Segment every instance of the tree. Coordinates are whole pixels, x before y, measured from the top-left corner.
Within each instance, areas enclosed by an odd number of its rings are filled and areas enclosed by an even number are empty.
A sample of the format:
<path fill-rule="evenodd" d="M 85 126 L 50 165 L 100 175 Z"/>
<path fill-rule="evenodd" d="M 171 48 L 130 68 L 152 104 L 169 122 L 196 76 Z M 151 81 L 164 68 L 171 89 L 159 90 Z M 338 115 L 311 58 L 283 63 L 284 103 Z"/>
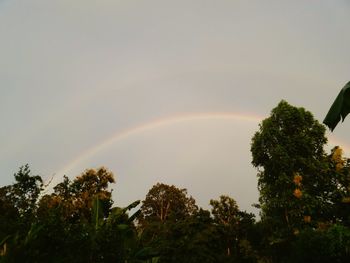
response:
<path fill-rule="evenodd" d="M 292 243 L 292 248 L 294 252 L 290 258 L 287 262 L 293 263 L 304 262 L 316 263 L 321 262 L 332 262 L 341 263 L 349 261 L 350 251 L 350 229 L 341 225 L 336 224 L 326 229 L 306 229 L 302 231 Z"/>
<path fill-rule="evenodd" d="M 20 168 L 19 172 L 15 174 L 16 183 L 7 187 L 4 196 L 0 190 L 0 195 L 8 198 L 0 203 L 15 209 L 11 214 L 18 215 L 18 222 L 16 226 L 16 232 L 11 232 L 11 238 L 6 240 L 7 250 L 3 258 L 6 262 L 75 262 L 89 262 L 93 259 L 94 243 L 94 200 L 98 199 L 102 218 L 106 219 L 110 214 L 112 202 L 111 192 L 108 188 L 109 184 L 114 182 L 113 174 L 104 168 L 96 170 L 89 169 L 72 181 L 65 176 L 63 182 L 54 187 L 54 192 L 43 196 L 38 200 L 40 191 L 42 187 L 42 181 L 40 176 L 30 176 L 29 165 Z"/>
<path fill-rule="evenodd" d="M 20 167 L 18 172 L 14 174 L 15 182 L 11 185 L 0 188 L 0 217 L 1 221 L 0 228 L 0 250 L 2 250 L 1 254 L 5 255 L 9 254 L 19 254 L 18 259 L 24 259 L 24 255 L 18 252 L 17 248 L 25 244 L 35 235 L 36 231 L 35 227 L 33 227 L 33 222 L 36 218 L 37 207 L 37 203 L 43 184 L 42 178 L 37 175 L 32 175 L 32 174 L 28 164 Z"/>
<path fill-rule="evenodd" d="M 63 181 L 54 187 L 54 193 L 42 197 L 39 203 L 39 209 L 38 214 L 45 219 L 47 211 L 48 212 L 54 211 L 49 209 L 54 208 L 59 211 L 60 216 L 65 220 L 72 222 L 81 220 L 85 222 L 91 222 L 93 202 L 97 197 L 100 200 L 101 206 L 104 216 L 108 215 L 113 203 L 111 190 L 108 190 L 109 184 L 115 182 L 113 173 L 102 167 L 96 170 L 94 169 L 88 169 L 79 176 L 78 176 L 72 181 L 67 177 L 65 176 Z"/>
<path fill-rule="evenodd" d="M 282 100 L 271 112 L 271 116 L 263 121 L 252 139 L 251 150 L 253 158 L 252 163 L 258 170 L 258 188 L 260 192 L 259 204 L 262 220 L 270 221 L 272 230 L 276 238 L 285 237 L 295 232 L 304 225 L 315 219 L 321 219 L 323 209 L 330 205 L 327 189 L 322 188 L 332 179 L 324 172 L 327 168 L 326 156 L 323 148 L 327 140 L 325 136 L 325 127 L 315 120 L 312 114 L 303 108 L 294 107 Z"/>
<path fill-rule="evenodd" d="M 5 186 L 0 188 L 0 223 L 1 221 L 0 228 L 0 242 L 5 239 L 8 235 L 10 235 L 14 233 L 18 230 L 18 226 L 20 215 L 13 202 L 11 202 L 9 195 L 9 186 Z"/>
<path fill-rule="evenodd" d="M 153 257 L 159 256 L 160 262 L 175 262 L 175 256 L 183 246 L 181 245 L 183 241 L 180 229 L 187 220 L 198 211 L 195 201 L 192 197 L 187 196 L 187 189 L 180 189 L 172 185 L 157 183 L 148 192 L 144 201 L 142 202 L 141 211 L 139 218 L 139 230 L 141 237 L 140 241 L 143 247 L 148 248 L 149 254 Z M 173 261 L 168 261 L 172 258 Z"/>
<path fill-rule="evenodd" d="M 16 209 L 17 209 L 21 217 L 27 217 L 32 215 L 36 209 L 36 205 L 38 198 L 43 186 L 43 182 L 41 177 L 37 175 L 32 175 L 28 163 L 24 166 L 20 167 L 19 171 L 14 175 L 16 182 L 8 188 L 8 196 Z"/>
<path fill-rule="evenodd" d="M 240 211 L 236 202 L 233 198 L 222 194 L 218 200 L 210 200 L 210 204 L 212 207 L 211 213 L 213 216 L 214 221 L 219 237 L 218 243 L 222 243 L 225 250 L 222 254 L 225 254 L 228 259 L 242 263 L 244 258 L 249 259 L 248 262 L 254 259 L 254 253 L 249 240 L 249 234 L 254 223 L 254 215 Z"/>
<path fill-rule="evenodd" d="M 152 187 L 147 194 L 145 200 L 142 202 L 140 222 L 153 220 L 157 221 L 164 222 L 168 220 L 179 220 L 191 215 L 198 209 L 193 198 L 187 196 L 187 190 L 178 188 L 173 185 L 169 185 L 158 183 Z"/>
<path fill-rule="evenodd" d="M 330 154 L 327 157 L 328 164 L 327 173 L 331 181 L 328 185 L 329 200 L 331 201 L 332 205 L 326 212 L 328 213 L 328 217 L 332 219 L 332 221 L 346 226 L 350 226 L 350 159 L 344 157 L 342 147 L 337 146 L 332 149 Z"/>
<path fill-rule="evenodd" d="M 214 220 L 221 229 L 223 234 L 226 241 L 226 246 L 227 256 L 231 256 L 232 251 L 234 245 L 236 245 L 238 229 L 239 217 L 239 211 L 238 206 L 235 200 L 225 195 L 221 195 L 219 200 L 210 200 L 210 204 L 212 208 L 211 212 L 214 218 Z"/>
<path fill-rule="evenodd" d="M 78 210 L 80 210 L 82 214 L 84 214 L 86 218 L 91 218 L 91 211 L 93 204 L 93 199 L 98 198 L 101 203 L 101 207 L 104 215 L 107 216 L 111 207 L 113 203 L 112 198 L 112 194 L 111 190 L 107 190 L 110 183 L 115 183 L 114 177 L 113 173 L 102 167 L 97 170 L 91 169 L 86 170 L 83 174 L 79 176 L 73 181 L 71 185 L 72 195 L 74 202 Z"/>
<path fill-rule="evenodd" d="M 41 251 L 43 244 L 36 244 L 32 243 L 41 253 L 42 258 L 47 258 L 50 254 L 53 258 L 57 257 L 69 261 L 75 260 L 77 254 L 79 254 L 79 261 L 86 262 L 99 261 L 98 253 L 93 254 L 96 250 L 95 240 L 97 236 L 95 230 L 96 220 L 94 208 L 98 201 L 98 209 L 99 221 L 107 219 L 111 212 L 112 204 L 112 193 L 109 189 L 109 184 L 115 182 L 113 173 L 102 167 L 98 169 L 88 169 L 78 176 L 72 182 L 66 175 L 62 182 L 56 185 L 53 193 L 42 197 L 39 203 L 37 224 L 43 226 L 39 240 L 46 243 L 46 252 Z M 36 250 L 33 247 L 32 251 Z"/>

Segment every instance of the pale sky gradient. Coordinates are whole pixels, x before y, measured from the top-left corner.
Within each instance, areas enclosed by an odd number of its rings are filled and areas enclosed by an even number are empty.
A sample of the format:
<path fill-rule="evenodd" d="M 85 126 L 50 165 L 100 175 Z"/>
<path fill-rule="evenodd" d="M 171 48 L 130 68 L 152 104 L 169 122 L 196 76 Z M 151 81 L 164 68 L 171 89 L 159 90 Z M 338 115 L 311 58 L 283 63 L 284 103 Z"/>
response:
<path fill-rule="evenodd" d="M 209 199 L 228 194 L 236 199 L 241 209 L 257 212 L 249 205 L 257 201 L 256 170 L 251 166 L 250 141 L 258 126 L 258 119 L 268 115 L 281 99 L 310 110 L 318 120 L 322 121 L 338 92 L 350 79 L 350 15 L 349 1 L 308 1 L 162 0 L 59 0 L 0 0 L 0 162 L 1 172 L 0 185 L 10 184 L 20 165 L 29 163 L 33 171 L 48 179 L 54 174 L 58 182 L 64 173 L 73 178 L 86 168 L 105 166 L 115 173 L 117 181 L 113 191 L 116 205 L 126 205 L 137 199 L 143 199 L 149 188 L 158 181 L 186 188 L 202 207 L 208 207 Z M 350 119 L 335 128 L 330 145 L 339 144 L 350 154 Z M 115 140 L 111 139 L 124 133 L 128 135 Z"/>

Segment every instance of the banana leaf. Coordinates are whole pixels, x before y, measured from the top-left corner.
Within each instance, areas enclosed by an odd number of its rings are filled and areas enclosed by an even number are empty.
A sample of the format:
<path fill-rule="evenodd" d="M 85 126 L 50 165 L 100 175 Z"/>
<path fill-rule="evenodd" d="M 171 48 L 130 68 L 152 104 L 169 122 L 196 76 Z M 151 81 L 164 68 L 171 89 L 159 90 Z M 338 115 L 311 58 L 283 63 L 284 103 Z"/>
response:
<path fill-rule="evenodd" d="M 345 118 L 350 112 L 350 82 L 348 82 L 342 89 L 336 98 L 328 112 L 323 122 L 323 123 L 329 127 L 332 132 L 335 128 L 341 119 L 343 122 Z"/>

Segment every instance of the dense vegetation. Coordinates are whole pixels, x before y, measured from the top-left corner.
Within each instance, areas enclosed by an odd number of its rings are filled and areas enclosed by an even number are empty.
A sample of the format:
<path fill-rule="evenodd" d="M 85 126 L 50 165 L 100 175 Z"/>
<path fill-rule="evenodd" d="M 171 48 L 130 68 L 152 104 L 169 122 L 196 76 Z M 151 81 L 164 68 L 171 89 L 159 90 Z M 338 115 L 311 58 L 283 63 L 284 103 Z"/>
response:
<path fill-rule="evenodd" d="M 198 207 L 195 200 L 186 191 L 175 186 L 158 183 L 151 188 L 143 201 L 135 201 L 127 207 L 118 207 L 113 203 L 110 184 L 114 183 L 114 175 L 105 168 L 87 170 L 73 180 L 66 177 L 48 193 L 41 177 L 32 174 L 28 165 L 22 166 L 14 176 L 15 183 L 0 188 L 0 262 L 82 262 L 161 263 L 182 262 L 186 263 L 257 262 L 348 262 L 350 257 L 350 160 L 343 157 L 341 147 L 335 147 L 328 155 L 324 149 L 327 140 L 324 127 L 306 109 L 294 107 L 282 100 L 268 118 L 262 122 L 252 140 L 251 149 L 253 158 L 252 163 L 258 170 L 258 189 L 260 193 L 259 204 L 255 204 L 260 210 L 260 218 L 257 222 L 254 215 L 240 210 L 235 200 L 222 194 L 217 200 L 210 200 L 210 211 Z"/>

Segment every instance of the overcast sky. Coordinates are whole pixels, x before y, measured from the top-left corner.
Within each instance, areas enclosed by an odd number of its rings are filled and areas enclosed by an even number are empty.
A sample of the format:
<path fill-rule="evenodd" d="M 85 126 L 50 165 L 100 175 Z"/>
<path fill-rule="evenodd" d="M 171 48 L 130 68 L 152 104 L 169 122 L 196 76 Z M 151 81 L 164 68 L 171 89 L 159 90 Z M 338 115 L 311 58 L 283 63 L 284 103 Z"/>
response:
<path fill-rule="evenodd" d="M 338 92 L 350 79 L 350 15 L 350 4 L 347 0 L 329 1 L 307 1 L 165 0 L 74 0 L 0 0 L 0 164 L 1 172 L 0 185 L 10 184 L 19 166 L 29 162 L 33 172 L 48 180 L 53 174 L 58 183 L 64 173 L 73 178 L 87 168 L 106 166 L 115 174 L 117 183 L 114 188 L 115 205 L 124 206 L 137 199 L 142 199 L 153 184 L 163 182 L 187 189 L 202 207 L 208 207 L 209 199 L 218 198 L 220 194 L 227 194 L 236 199 L 241 209 L 255 212 L 251 206 L 258 199 L 256 171 L 251 165 L 250 142 L 261 118 L 266 117 L 282 98 L 293 105 L 304 107 L 313 113 L 316 119 L 322 121 Z M 339 143 L 350 154 L 350 119 L 337 127 L 331 137 L 330 147 Z"/>

